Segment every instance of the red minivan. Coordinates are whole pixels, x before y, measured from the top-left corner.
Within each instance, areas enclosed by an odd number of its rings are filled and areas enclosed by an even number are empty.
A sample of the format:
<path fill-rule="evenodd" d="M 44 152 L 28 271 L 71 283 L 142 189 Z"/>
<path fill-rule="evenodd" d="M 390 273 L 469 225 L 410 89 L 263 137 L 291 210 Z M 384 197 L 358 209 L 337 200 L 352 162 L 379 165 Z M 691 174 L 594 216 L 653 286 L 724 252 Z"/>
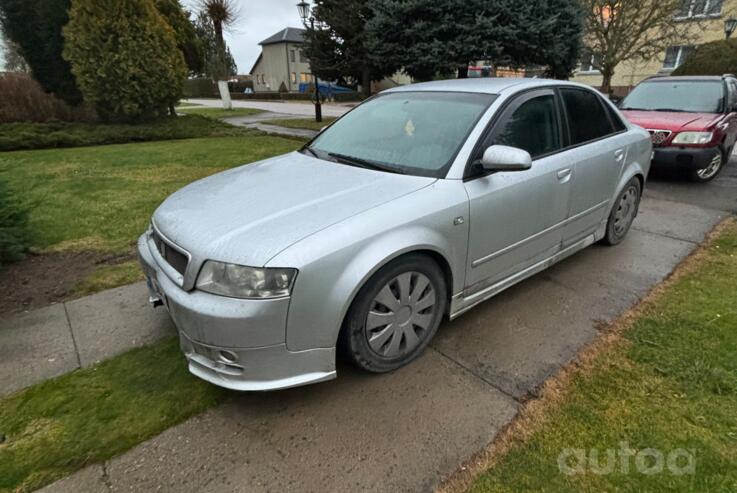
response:
<path fill-rule="evenodd" d="M 731 75 L 720 76 L 693 76 L 652 78 L 642 82 L 621 102 L 620 107 L 626 118 L 650 132 L 654 147 L 653 165 L 683 169 L 693 181 L 707 182 L 715 178 L 727 163 L 737 140 L 737 79 Z"/>

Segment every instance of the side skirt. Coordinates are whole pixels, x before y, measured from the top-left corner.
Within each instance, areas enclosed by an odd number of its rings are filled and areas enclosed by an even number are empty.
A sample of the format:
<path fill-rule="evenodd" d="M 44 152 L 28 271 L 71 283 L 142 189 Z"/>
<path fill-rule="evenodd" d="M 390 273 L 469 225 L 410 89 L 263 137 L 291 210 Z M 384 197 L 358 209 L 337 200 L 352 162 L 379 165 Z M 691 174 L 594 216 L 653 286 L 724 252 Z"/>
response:
<path fill-rule="evenodd" d="M 592 234 L 573 244 L 548 258 L 541 261 L 496 283 L 467 296 L 465 292 L 454 296 L 451 303 L 450 320 L 457 318 L 477 305 L 487 300 L 518 283 L 538 273 L 593 244 L 600 240 L 603 236 L 603 231 L 601 227 L 597 232 Z"/>

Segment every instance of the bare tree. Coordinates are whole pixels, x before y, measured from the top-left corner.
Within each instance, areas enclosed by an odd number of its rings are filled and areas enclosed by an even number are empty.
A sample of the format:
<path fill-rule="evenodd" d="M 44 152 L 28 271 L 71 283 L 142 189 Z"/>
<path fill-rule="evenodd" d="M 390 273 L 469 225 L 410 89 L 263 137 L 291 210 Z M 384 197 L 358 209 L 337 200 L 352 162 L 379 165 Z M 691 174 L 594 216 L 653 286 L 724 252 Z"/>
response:
<path fill-rule="evenodd" d="M 621 62 L 628 60 L 649 60 L 663 52 L 670 46 L 691 44 L 698 35 L 699 21 L 682 20 L 691 6 L 691 0 L 581 0 L 586 15 L 584 44 L 594 55 L 594 68 L 599 69 L 603 77 L 602 92 L 611 93 L 611 83 L 617 67 Z"/>

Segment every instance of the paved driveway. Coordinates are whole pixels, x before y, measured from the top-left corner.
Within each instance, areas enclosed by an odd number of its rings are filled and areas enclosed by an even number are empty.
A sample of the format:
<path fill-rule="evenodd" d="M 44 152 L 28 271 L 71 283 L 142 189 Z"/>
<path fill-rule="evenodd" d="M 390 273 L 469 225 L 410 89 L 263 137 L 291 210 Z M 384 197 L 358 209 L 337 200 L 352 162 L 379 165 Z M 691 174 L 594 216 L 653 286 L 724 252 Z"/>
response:
<path fill-rule="evenodd" d="M 204 492 L 267 491 L 414 491 L 431 489 L 463 461 L 490 442 L 515 415 L 522 400 L 535 394 L 543 381 L 576 355 L 582 346 L 597 336 L 598 329 L 634 304 L 689 254 L 720 219 L 737 209 L 737 166 L 733 166 L 714 183 L 703 187 L 661 178 L 650 183 L 632 234 L 617 248 L 595 246 L 511 289 L 451 323 L 443 323 L 435 341 L 424 356 L 409 367 L 388 375 L 370 376 L 342 366 L 337 381 L 275 393 L 235 395 L 230 402 L 170 430 L 104 465 L 87 469 L 65 483 L 53 486 L 59 491 L 153 491 Z"/>

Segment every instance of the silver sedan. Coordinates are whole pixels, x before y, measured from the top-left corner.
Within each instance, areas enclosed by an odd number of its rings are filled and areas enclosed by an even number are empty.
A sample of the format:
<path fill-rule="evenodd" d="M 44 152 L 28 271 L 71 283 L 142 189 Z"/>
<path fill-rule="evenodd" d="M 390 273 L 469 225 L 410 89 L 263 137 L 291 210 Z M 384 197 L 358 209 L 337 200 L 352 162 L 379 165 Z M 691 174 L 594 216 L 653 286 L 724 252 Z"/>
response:
<path fill-rule="evenodd" d="M 419 357 L 445 317 L 452 319 L 507 288 L 594 243 L 617 244 L 624 238 L 636 216 L 653 149 L 647 132 L 626 122 L 610 102 L 587 86 L 556 81 L 515 79 L 469 79 L 416 84 L 386 91 L 355 108 L 298 151 L 218 174 L 194 183 L 171 195 L 155 212 L 149 230 L 139 238 L 138 248 L 154 305 L 165 305 L 178 329 L 181 345 L 192 373 L 216 385 L 239 390 L 273 390 L 329 380 L 336 376 L 336 352 L 341 351 L 362 370 L 387 373 Z"/>

